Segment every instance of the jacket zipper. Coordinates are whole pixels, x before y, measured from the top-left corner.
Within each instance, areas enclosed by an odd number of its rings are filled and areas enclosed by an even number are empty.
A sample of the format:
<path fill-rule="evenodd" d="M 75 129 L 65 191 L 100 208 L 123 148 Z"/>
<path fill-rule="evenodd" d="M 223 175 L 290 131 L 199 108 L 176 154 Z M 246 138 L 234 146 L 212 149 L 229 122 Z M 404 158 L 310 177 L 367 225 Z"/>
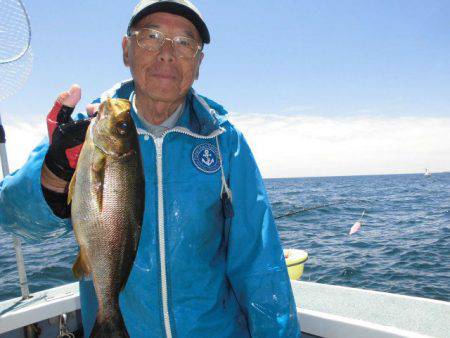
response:
<path fill-rule="evenodd" d="M 157 171 L 158 193 L 158 229 L 160 246 L 159 244 L 160 263 L 161 275 L 161 290 L 163 310 L 164 324 L 167 338 L 172 338 L 170 320 L 168 306 L 167 277 L 166 271 L 165 242 L 164 215 L 163 184 L 162 155 L 163 134 L 161 138 L 154 139 L 157 157 Z"/>
<path fill-rule="evenodd" d="M 216 137 L 223 133 L 225 130 L 221 128 L 207 136 L 203 136 L 192 132 L 188 129 L 183 127 L 177 127 L 163 133 L 161 137 L 156 138 L 151 134 L 146 131 L 139 128 L 137 133 L 145 136 L 145 139 L 152 137 L 154 141 L 156 149 L 157 167 L 158 201 L 158 224 L 159 246 L 161 281 L 161 291 L 163 310 L 164 326 L 167 338 L 172 338 L 172 334 L 169 311 L 168 300 L 167 273 L 166 262 L 165 239 L 164 205 L 163 186 L 163 168 L 162 157 L 163 153 L 162 149 L 164 138 L 168 133 L 176 132 L 190 136 L 199 139 L 211 139 Z"/>

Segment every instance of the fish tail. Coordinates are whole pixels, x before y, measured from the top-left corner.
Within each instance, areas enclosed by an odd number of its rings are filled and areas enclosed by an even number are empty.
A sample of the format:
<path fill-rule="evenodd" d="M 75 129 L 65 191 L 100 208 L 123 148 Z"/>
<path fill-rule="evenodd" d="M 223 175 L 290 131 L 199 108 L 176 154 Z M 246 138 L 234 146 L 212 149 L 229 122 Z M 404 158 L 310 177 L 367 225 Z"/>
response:
<path fill-rule="evenodd" d="M 90 338 L 112 338 L 110 337 L 119 338 L 128 338 L 130 337 L 127 331 L 122 315 L 121 315 L 120 311 L 114 313 L 108 318 L 101 318 L 98 312 L 94 326 L 90 335 Z"/>

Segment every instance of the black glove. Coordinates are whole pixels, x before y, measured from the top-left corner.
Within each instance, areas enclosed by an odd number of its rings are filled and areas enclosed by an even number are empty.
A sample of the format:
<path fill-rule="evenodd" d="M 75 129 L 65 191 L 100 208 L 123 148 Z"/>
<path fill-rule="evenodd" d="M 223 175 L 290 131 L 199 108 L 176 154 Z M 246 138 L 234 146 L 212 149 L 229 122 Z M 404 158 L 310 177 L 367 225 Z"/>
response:
<path fill-rule="evenodd" d="M 90 118 L 83 119 L 74 121 L 70 116 L 75 108 L 62 105 L 58 100 L 47 117 L 47 123 L 50 145 L 44 163 L 50 171 L 58 177 L 66 181 L 70 181 L 73 175 L 84 140 L 86 132 L 91 120 Z"/>

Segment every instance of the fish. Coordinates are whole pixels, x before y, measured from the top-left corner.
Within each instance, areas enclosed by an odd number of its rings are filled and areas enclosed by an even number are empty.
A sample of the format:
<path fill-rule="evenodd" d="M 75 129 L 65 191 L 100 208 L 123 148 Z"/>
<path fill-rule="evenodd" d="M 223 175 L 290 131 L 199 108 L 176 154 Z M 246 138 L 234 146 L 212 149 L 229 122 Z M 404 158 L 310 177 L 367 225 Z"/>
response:
<path fill-rule="evenodd" d="M 98 115 L 91 120 L 68 191 L 68 201 L 71 205 L 71 218 L 76 239 L 79 245 L 79 252 L 72 269 L 75 276 L 80 279 L 91 274 L 98 301 L 98 310 L 95 323 L 90 337 L 129 337 L 119 306 L 119 293 L 125 286 L 133 265 L 139 242 L 144 210 L 144 175 L 136 128 L 130 113 L 131 105 L 128 100 L 118 99 L 108 99 L 99 106 Z"/>

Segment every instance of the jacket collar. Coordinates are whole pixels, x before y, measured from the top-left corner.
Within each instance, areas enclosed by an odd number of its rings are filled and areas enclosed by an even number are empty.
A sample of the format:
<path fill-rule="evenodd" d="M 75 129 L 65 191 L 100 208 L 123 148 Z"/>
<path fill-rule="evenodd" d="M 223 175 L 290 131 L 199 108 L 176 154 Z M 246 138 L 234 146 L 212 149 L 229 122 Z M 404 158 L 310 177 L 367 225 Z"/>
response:
<path fill-rule="evenodd" d="M 194 89 L 191 88 L 187 94 L 183 112 L 177 123 L 176 127 L 183 127 L 196 134 L 203 136 L 207 136 L 220 129 L 222 124 L 227 120 L 226 113 L 221 106 L 210 100 L 197 94 Z M 134 96 L 134 81 L 125 81 L 115 88 L 115 97 L 125 98 L 131 101 Z M 135 121 L 141 128 L 140 121 Z"/>
<path fill-rule="evenodd" d="M 203 136 L 207 136 L 218 130 L 223 122 L 219 117 L 218 113 L 207 103 L 205 99 L 195 93 L 195 91 L 191 88 L 188 94 L 187 94 L 183 112 L 176 126 L 188 128 L 192 132 Z"/>

